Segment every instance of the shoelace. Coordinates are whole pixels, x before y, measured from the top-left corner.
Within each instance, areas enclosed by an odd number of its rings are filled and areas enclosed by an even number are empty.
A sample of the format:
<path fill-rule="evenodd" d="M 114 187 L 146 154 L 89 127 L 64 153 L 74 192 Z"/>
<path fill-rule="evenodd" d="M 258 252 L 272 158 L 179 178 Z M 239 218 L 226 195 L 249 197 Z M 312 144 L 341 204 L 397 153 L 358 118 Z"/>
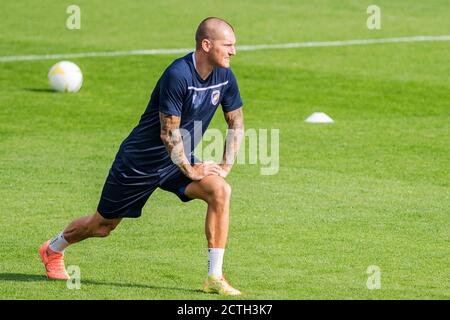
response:
<path fill-rule="evenodd" d="M 65 269 L 64 264 L 63 255 L 58 253 L 53 253 L 48 257 L 48 261 L 47 266 L 49 270 L 58 271 L 59 271 L 63 272 Z"/>

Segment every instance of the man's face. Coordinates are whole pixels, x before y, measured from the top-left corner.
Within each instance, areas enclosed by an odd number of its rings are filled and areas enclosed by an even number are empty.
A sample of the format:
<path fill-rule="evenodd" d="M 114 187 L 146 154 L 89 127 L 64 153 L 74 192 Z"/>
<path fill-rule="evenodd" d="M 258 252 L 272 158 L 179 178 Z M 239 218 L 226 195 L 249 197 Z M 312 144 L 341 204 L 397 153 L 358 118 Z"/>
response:
<path fill-rule="evenodd" d="M 211 41 L 210 62 L 213 66 L 218 67 L 226 68 L 230 67 L 230 58 L 236 54 L 236 49 L 235 47 L 236 41 L 234 33 L 231 29 L 224 29 L 215 40 Z"/>

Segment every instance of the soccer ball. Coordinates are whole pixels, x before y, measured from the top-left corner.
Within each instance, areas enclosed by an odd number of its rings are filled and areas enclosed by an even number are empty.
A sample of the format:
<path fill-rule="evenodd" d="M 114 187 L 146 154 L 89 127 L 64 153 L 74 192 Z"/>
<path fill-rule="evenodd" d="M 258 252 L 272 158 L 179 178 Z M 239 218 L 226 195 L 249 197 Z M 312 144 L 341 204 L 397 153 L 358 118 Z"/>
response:
<path fill-rule="evenodd" d="M 48 74 L 49 83 L 52 88 L 56 91 L 61 92 L 77 92 L 81 88 L 83 80 L 83 76 L 79 67 L 75 64 L 71 62 L 67 61 L 61 61 L 52 66 Z"/>

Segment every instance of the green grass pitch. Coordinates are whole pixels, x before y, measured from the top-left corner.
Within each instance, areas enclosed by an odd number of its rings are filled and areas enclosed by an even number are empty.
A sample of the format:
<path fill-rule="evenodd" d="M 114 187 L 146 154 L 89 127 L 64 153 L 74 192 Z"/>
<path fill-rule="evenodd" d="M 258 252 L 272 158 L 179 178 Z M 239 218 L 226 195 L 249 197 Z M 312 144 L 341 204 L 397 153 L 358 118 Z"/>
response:
<path fill-rule="evenodd" d="M 233 189 L 229 240 L 223 267 L 232 284 L 244 292 L 243 299 L 450 299 L 450 175 L 450 50 L 448 41 L 438 41 L 238 52 L 232 63 L 245 105 L 246 128 L 280 129 L 280 167 L 277 175 L 260 176 L 261 165 L 236 165 L 228 179 Z M 179 55 L 70 58 L 82 69 L 85 81 L 79 94 L 60 94 L 49 91 L 46 74 L 56 60 L 0 62 L 0 299 L 221 299 L 199 292 L 208 267 L 204 226 L 205 204 L 199 201 L 183 204 L 172 194 L 159 190 L 152 196 L 139 220 L 124 220 L 108 239 L 90 239 L 66 250 L 66 264 L 81 267 L 81 290 L 69 290 L 65 282 L 47 281 L 37 251 L 42 242 L 61 231 L 70 221 L 95 210 L 107 172 L 119 146 L 143 113 L 154 85 L 167 65 Z M 228 19 L 236 29 L 238 45 L 442 35 L 450 35 L 450 8 L 447 1 L 375 1 L 381 8 L 381 30 L 367 30 L 367 8 L 373 1 L 188 1 L 76 1 L 81 9 L 81 30 L 66 30 L 68 1 L 27 1 L 2 2 L 0 25 L 0 57 L 9 56 L 167 48 L 192 48 L 195 29 L 201 19 L 213 15 Z M 336 121 L 332 125 L 305 124 L 303 120 L 314 111 L 324 111 Z M 381 289 L 369 290 L 367 268 L 373 264 L 381 269 Z M 220 108 L 210 127 L 226 130 Z"/>

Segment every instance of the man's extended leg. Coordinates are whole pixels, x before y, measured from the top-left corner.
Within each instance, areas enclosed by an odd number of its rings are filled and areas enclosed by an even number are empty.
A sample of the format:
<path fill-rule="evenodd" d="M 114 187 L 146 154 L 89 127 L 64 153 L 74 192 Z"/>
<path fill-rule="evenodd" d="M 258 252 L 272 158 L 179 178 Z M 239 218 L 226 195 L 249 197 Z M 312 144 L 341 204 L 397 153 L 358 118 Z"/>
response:
<path fill-rule="evenodd" d="M 223 256 L 228 234 L 229 220 L 229 212 L 231 193 L 231 186 L 221 177 L 212 175 L 206 177 L 199 181 L 194 181 L 187 186 L 185 192 L 186 196 L 195 199 L 203 199 L 208 205 L 205 223 L 205 232 L 208 243 L 208 278 L 204 286 L 204 291 L 207 292 L 231 295 L 237 295 L 241 292 L 233 288 L 227 283 L 222 274 L 222 266 Z"/>
<path fill-rule="evenodd" d="M 67 226 L 65 230 L 52 239 L 45 242 L 39 249 L 39 253 L 46 269 L 47 277 L 54 279 L 60 279 L 64 280 L 69 278 L 64 265 L 64 251 L 67 246 L 91 237 L 105 237 L 109 235 L 111 231 L 115 229 L 122 219 L 104 219 L 97 211 L 94 215 L 83 217 L 75 220 Z"/>
<path fill-rule="evenodd" d="M 113 231 L 121 221 L 121 218 L 113 219 L 106 219 L 97 212 L 93 215 L 79 218 L 68 225 L 64 231 L 64 238 L 70 245 L 75 243 L 91 237 L 105 237 L 109 235 L 111 231 Z"/>

